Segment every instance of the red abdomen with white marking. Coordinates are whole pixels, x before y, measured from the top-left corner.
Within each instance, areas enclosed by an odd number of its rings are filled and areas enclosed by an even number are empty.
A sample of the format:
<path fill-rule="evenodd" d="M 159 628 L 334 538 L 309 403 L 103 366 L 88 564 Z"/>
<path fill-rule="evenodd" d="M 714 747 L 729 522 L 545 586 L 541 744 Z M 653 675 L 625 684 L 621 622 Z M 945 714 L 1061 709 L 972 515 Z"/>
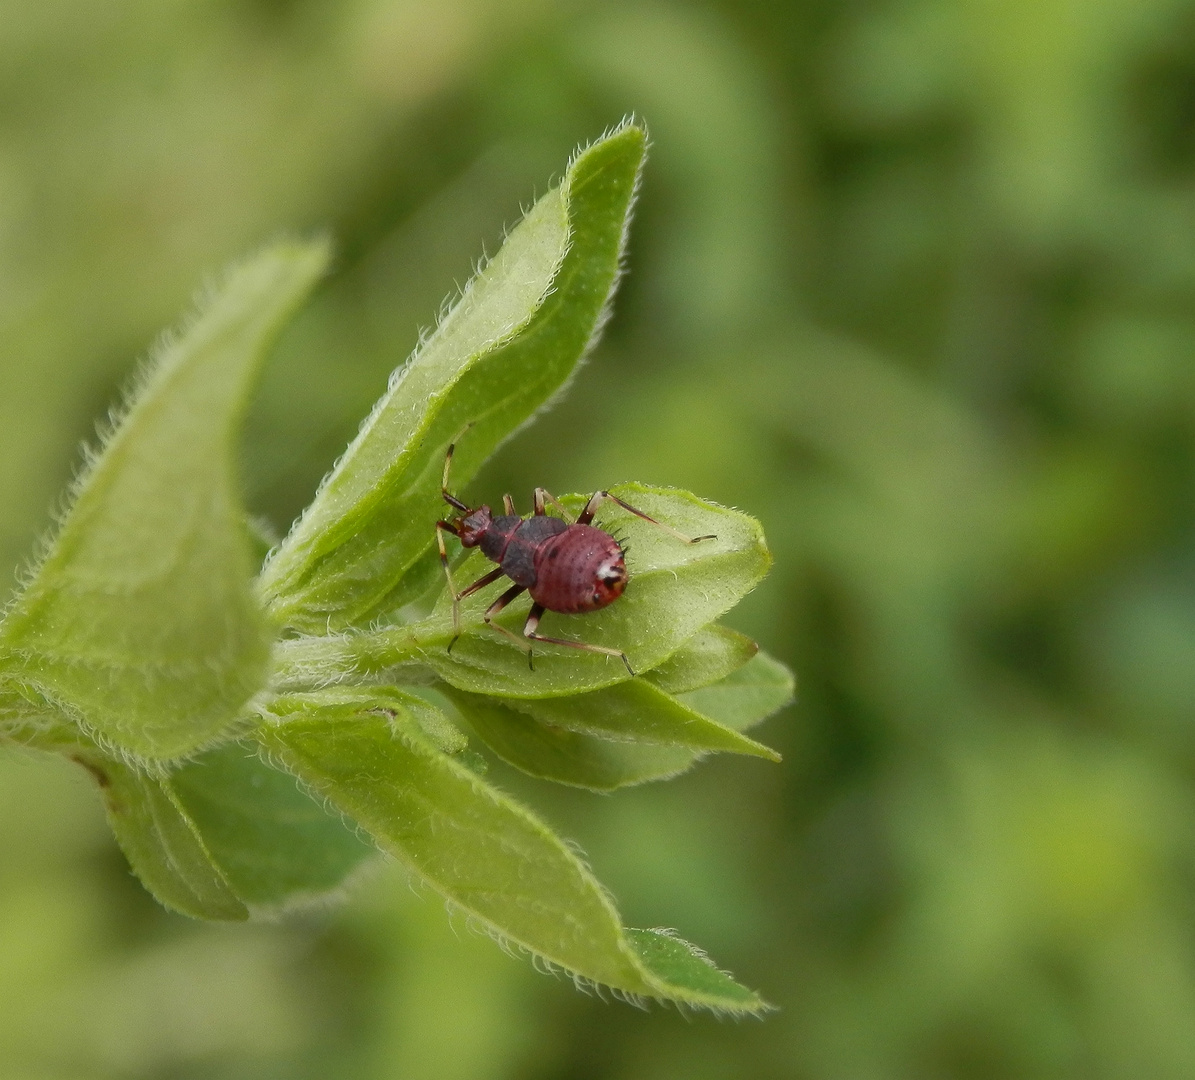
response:
<path fill-rule="evenodd" d="M 532 599 L 548 610 L 569 614 L 593 611 L 605 607 L 619 597 L 626 587 L 627 575 L 623 552 L 615 538 L 600 528 L 583 524 L 573 524 L 541 544 L 535 553 L 535 583 L 528 588 Z"/>

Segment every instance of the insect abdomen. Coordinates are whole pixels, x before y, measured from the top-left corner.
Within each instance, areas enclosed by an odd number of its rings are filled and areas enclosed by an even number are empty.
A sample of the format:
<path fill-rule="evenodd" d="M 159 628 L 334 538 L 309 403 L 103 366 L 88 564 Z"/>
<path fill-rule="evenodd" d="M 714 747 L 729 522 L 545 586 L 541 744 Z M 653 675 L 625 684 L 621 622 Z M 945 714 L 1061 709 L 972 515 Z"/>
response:
<path fill-rule="evenodd" d="M 535 580 L 529 587 L 533 600 L 549 610 L 569 614 L 593 611 L 606 606 L 621 595 L 626 585 L 627 575 L 623 554 L 617 542 L 606 532 L 594 526 L 573 524 L 540 546 L 535 563 Z"/>

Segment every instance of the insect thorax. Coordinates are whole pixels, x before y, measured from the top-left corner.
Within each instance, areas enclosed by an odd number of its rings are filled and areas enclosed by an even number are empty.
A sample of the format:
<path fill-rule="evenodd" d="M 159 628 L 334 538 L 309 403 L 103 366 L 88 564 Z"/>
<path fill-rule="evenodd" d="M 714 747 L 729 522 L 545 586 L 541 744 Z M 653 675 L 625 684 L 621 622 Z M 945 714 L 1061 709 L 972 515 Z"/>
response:
<path fill-rule="evenodd" d="M 536 561 L 538 553 L 545 543 L 568 529 L 567 523 L 558 518 L 542 515 L 523 520 L 515 530 L 501 558 L 501 566 L 505 574 L 516 584 L 530 587 L 536 583 Z"/>

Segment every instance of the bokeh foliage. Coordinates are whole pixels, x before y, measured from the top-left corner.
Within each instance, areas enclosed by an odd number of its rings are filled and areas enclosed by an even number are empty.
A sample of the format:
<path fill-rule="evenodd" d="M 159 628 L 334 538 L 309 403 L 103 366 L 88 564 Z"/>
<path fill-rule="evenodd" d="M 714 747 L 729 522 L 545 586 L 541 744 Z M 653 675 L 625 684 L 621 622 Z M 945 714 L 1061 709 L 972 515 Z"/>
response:
<path fill-rule="evenodd" d="M 763 1025 L 694 1024 L 591 1002 L 445 923 L 438 904 L 380 873 L 349 908 L 250 930 L 200 928 L 157 911 L 114 852 L 86 777 L 30 759 L 6 759 L 0 789 L 0 1063 L 18 1077 L 724 1077 L 1186 1077 L 1195 1072 L 1195 960 L 1191 915 L 1195 566 L 1191 544 L 1195 390 L 1195 8 L 1178 0 L 691 4 L 549 5 L 529 0 L 253 0 L 4 1 L 0 8 L 0 487 L 3 560 L 16 567 L 75 462 L 70 450 L 199 277 L 282 230 L 329 225 L 338 239 L 338 272 L 283 339 L 248 423 L 244 476 L 254 510 L 285 529 L 440 302 L 572 147 L 633 110 L 649 121 L 655 144 L 617 319 L 568 399 L 504 449 L 470 491 L 590 490 L 624 478 L 682 486 L 761 516 L 777 560 L 771 584 L 736 611 L 737 624 L 800 672 L 802 703 L 763 730 L 786 764 L 721 759 L 680 780 L 602 799 L 538 785 L 532 800 L 582 844 L 637 926 L 669 919 L 782 1007 Z"/>

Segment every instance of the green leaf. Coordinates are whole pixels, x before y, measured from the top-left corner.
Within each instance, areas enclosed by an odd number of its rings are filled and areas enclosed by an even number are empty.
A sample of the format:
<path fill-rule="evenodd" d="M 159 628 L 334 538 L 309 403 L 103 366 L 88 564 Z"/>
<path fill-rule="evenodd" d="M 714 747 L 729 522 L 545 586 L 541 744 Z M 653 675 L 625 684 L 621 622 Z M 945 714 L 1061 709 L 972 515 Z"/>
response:
<path fill-rule="evenodd" d="M 215 864 L 193 821 L 174 797 L 167 783 L 98 752 L 79 752 L 74 757 L 90 771 L 101 787 L 110 825 L 133 870 L 149 891 L 166 907 L 199 919 L 243 921 L 249 917 L 249 911 L 233 892 Z"/>
<path fill-rule="evenodd" d="M 716 1011 L 739 1012 L 758 1012 L 772 1007 L 735 981 L 732 977 L 718 969 L 700 949 L 678 937 L 670 930 L 656 928 L 643 930 L 627 929 L 626 935 L 645 966 L 662 982 L 685 990 L 686 1002 L 703 1005 Z"/>
<path fill-rule="evenodd" d="M 628 124 L 580 154 L 571 164 L 560 187 L 545 194 L 509 236 L 499 253 L 469 286 L 437 330 L 394 377 L 391 385 L 300 521 L 263 571 L 260 589 L 276 622 L 314 634 L 364 623 L 399 606 L 404 579 L 431 545 L 435 521 L 444 514 L 439 485 L 446 446 L 468 423 L 473 425 L 459 442 L 453 483 L 464 485 L 495 447 L 560 390 L 595 339 L 616 283 L 632 202 L 645 149 L 644 131 Z"/>
<path fill-rule="evenodd" d="M 677 695 L 678 700 L 690 708 L 736 731 L 742 731 L 758 723 L 794 700 L 795 680 L 787 667 L 765 653 L 759 652 L 752 660 L 717 683 Z"/>
<path fill-rule="evenodd" d="M 359 864 L 376 850 L 347 826 L 338 814 L 332 813 L 303 790 L 294 777 L 263 762 L 253 750 L 241 744 L 232 744 L 210 751 L 171 774 L 166 783 L 196 829 L 212 859 L 231 888 L 243 901 L 256 906 L 276 906 L 304 900 L 336 889 Z"/>
<path fill-rule="evenodd" d="M 634 958 L 622 939 L 617 918 L 607 897 L 576 855 L 531 813 L 435 748 L 408 715 L 411 697 L 391 690 L 366 698 L 359 695 L 337 698 L 333 690 L 317 694 L 278 699 L 273 706 L 285 719 L 260 731 L 263 743 L 312 788 L 354 818 L 403 863 L 491 931 L 558 964 L 612 986 L 635 982 L 638 976 Z"/>
<path fill-rule="evenodd" d="M 508 698 L 503 703 L 543 725 L 612 740 L 675 747 L 700 752 L 728 752 L 764 757 L 777 762 L 780 757 L 769 748 L 704 716 L 642 679 L 633 679 L 597 691 L 564 697 L 527 699 Z M 458 704 L 476 696 L 448 687 L 445 695 Z"/>
<path fill-rule="evenodd" d="M 679 747 L 617 741 L 583 725 L 589 708 L 585 703 L 636 685 L 639 680 L 606 690 L 547 701 L 506 699 L 470 694 L 446 686 L 443 691 L 486 745 L 502 759 L 532 776 L 593 790 L 606 791 L 674 776 L 690 768 L 703 753 Z M 702 719 L 740 730 L 760 721 L 792 700 L 793 678 L 785 667 L 762 652 L 744 666 L 709 687 L 668 698 L 704 715 Z M 562 723 L 549 721 L 549 714 L 538 710 L 543 705 L 562 712 L 581 705 L 578 715 Z"/>
<path fill-rule="evenodd" d="M 541 723 L 495 698 L 452 690 L 446 693 L 481 740 L 502 759 L 531 776 L 597 791 L 607 791 L 676 775 L 688 769 L 701 756 L 683 748 L 615 741 Z"/>
<path fill-rule="evenodd" d="M 60 740 L 65 744 L 75 745 L 79 740 L 78 729 L 58 713 L 55 707 L 32 687 L 21 683 L 19 679 L 10 684 L 0 672 L 0 739 L 51 750 L 55 749 L 55 743 Z"/>
<path fill-rule="evenodd" d="M 771 561 L 759 523 L 743 513 L 703 501 L 683 491 L 624 484 L 613 490 L 627 501 L 688 535 L 716 534 L 716 539 L 690 545 L 617 507 L 604 509 L 597 520 L 622 535 L 629 546 L 630 581 L 623 597 L 603 610 L 581 615 L 546 614 L 540 629 L 543 633 L 623 650 L 638 673 L 649 671 L 681 649 L 692 637 L 734 605 L 764 577 Z M 462 633 L 450 654 L 447 647 L 454 637 L 450 599 L 443 593 L 432 616 L 411 624 L 324 640 L 303 639 L 278 643 L 279 678 L 285 685 L 301 679 L 323 684 L 350 674 L 376 674 L 399 664 L 415 662 L 429 666 L 442 680 L 464 691 L 512 697 L 547 697 L 581 693 L 628 680 L 628 671 L 618 658 L 552 645 L 536 645 L 534 670 L 529 670 L 527 653 L 510 639 L 485 625 L 481 615 L 504 586 L 499 583 L 465 600 L 461 606 Z M 509 606 L 497 621 L 519 634 L 531 603 L 525 596 Z M 493 567 L 475 551 L 455 574 L 462 586 Z M 583 497 L 573 495 L 561 501 L 575 513 L 584 503 Z"/>
<path fill-rule="evenodd" d="M 468 745 L 468 739 L 448 717 L 443 710 L 444 698 L 436 689 L 428 687 L 412 687 L 402 692 L 401 705 L 419 727 L 422 735 L 444 754 L 458 755 L 465 751 Z"/>
<path fill-rule="evenodd" d="M 422 615 L 444 584 L 444 573 L 437 549 L 433 546 L 426 551 L 407 571 L 399 583 L 386 599 L 387 615 L 396 615 L 407 605 L 424 601 L 418 611 Z M 394 621 L 405 621 L 401 617 Z"/>
<path fill-rule="evenodd" d="M 372 696 L 340 690 L 278 698 L 273 707 L 280 719 L 262 728 L 261 739 L 307 784 L 367 828 L 380 844 L 491 933 L 583 978 L 628 992 L 734 1011 L 757 1011 L 763 1003 L 737 985 L 721 995 L 676 964 L 649 966 L 624 933 L 610 899 L 572 849 L 528 811 L 429 742 L 407 710 L 413 699 L 399 691 L 380 689 Z"/>
<path fill-rule="evenodd" d="M 701 629 L 670 657 L 646 675 L 648 680 L 669 694 L 678 694 L 717 682 L 744 665 L 758 652 L 758 645 L 746 635 L 717 624 L 712 624 Z"/>
<path fill-rule="evenodd" d="M 268 344 L 322 271 L 328 254 L 323 244 L 284 243 L 233 269 L 180 333 L 160 349 L 120 423 L 76 487 L 74 503 L 43 563 L 0 626 L 1 663 L 11 674 L 31 684 L 65 714 L 112 744 L 143 758 L 166 759 L 186 754 L 218 734 L 267 679 L 271 634 L 251 589 L 253 562 L 236 485 L 234 454 L 236 428 L 254 375 Z"/>

